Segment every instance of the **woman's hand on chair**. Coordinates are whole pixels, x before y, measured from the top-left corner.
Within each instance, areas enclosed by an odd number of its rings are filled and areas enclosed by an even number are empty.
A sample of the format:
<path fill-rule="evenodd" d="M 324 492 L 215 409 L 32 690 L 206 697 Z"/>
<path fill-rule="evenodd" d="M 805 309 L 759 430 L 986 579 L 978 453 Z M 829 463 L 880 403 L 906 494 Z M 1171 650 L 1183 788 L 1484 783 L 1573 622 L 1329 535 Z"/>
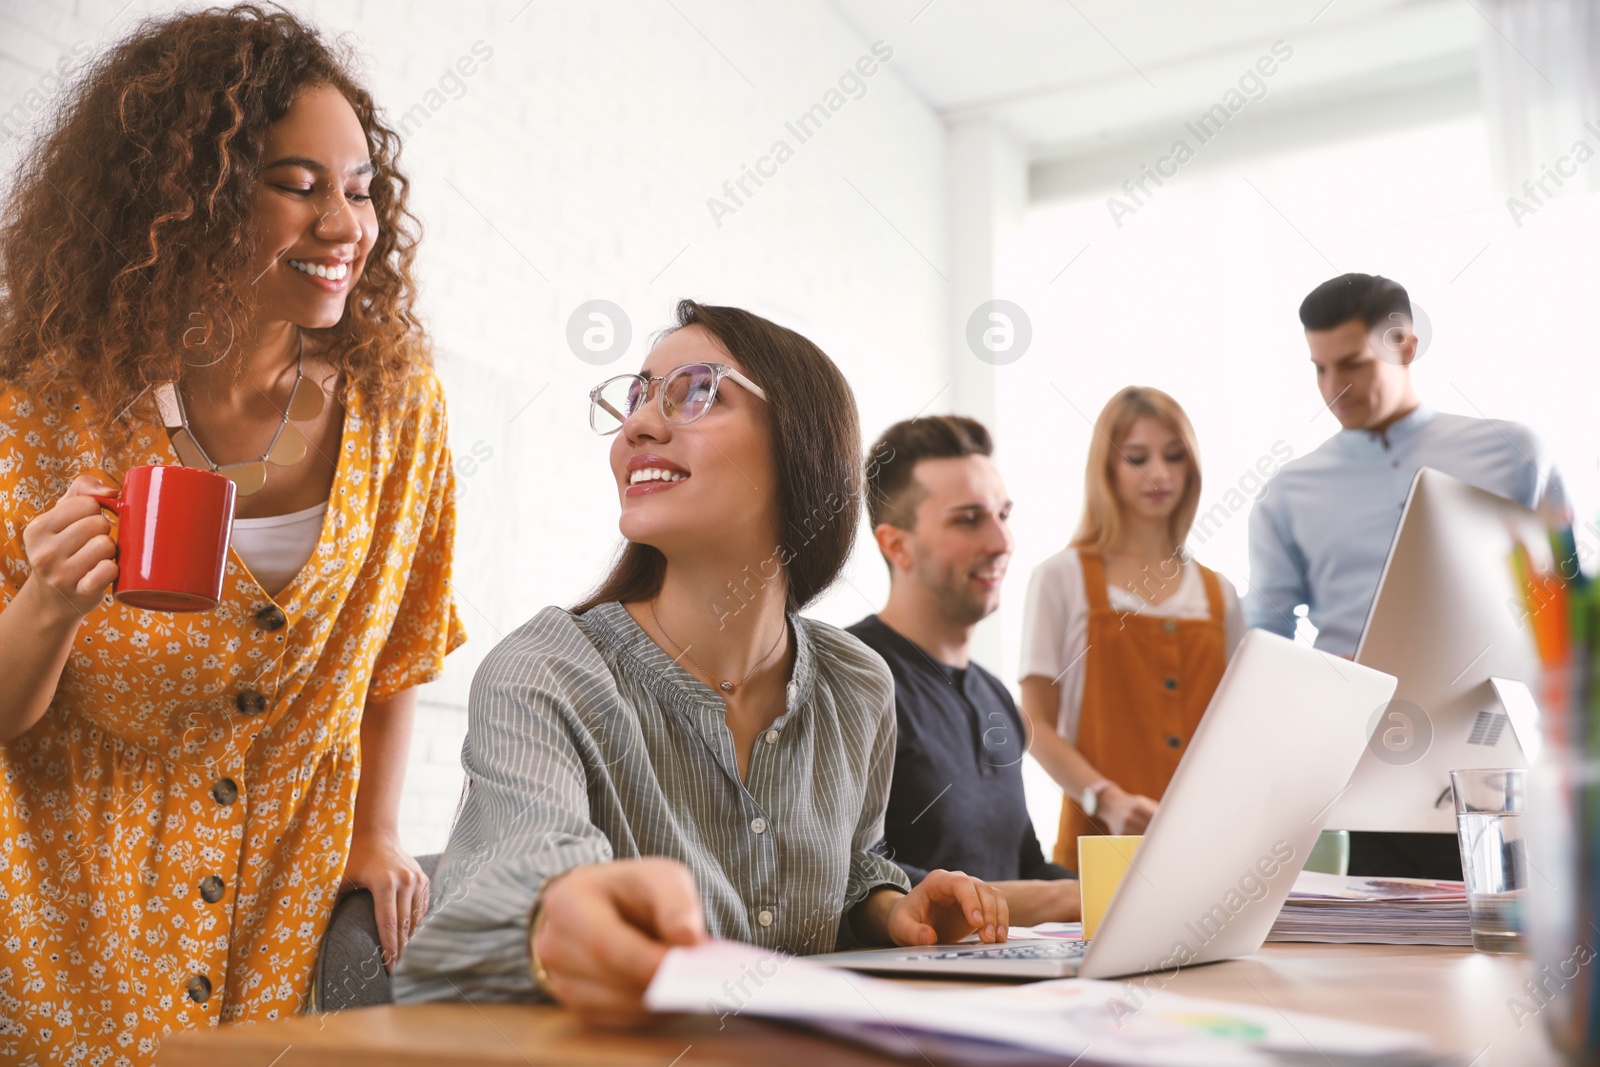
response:
<path fill-rule="evenodd" d="M 691 871 L 678 861 L 657 856 L 582 865 L 547 883 L 530 938 L 530 953 L 538 962 L 551 995 L 586 1023 L 611 1027 L 635 1027 L 650 1019 L 642 998 L 668 948 L 695 945 L 706 938 L 703 910 Z"/>
<path fill-rule="evenodd" d="M 341 896 L 361 887 L 371 892 L 385 969 L 392 971 L 402 949 L 428 912 L 429 880 L 415 860 L 400 845 L 396 835 L 384 833 L 354 833 L 339 892 Z"/>

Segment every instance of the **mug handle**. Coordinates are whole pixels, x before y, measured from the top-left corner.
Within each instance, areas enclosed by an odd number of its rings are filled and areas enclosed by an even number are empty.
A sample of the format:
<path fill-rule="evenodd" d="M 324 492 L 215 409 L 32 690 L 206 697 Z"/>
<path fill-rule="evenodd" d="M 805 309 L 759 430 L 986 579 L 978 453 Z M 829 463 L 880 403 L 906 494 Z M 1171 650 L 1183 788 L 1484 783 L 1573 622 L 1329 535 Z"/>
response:
<path fill-rule="evenodd" d="M 105 509 L 111 512 L 116 525 L 113 530 L 113 539 L 117 540 L 116 534 L 127 507 L 127 503 L 120 493 L 120 488 L 118 495 L 89 494 L 91 498 L 95 500 Z"/>
<path fill-rule="evenodd" d="M 119 484 L 117 494 L 87 494 L 103 508 L 111 512 L 114 519 L 117 524 L 113 529 L 113 539 L 117 544 L 118 559 L 120 563 L 120 539 L 119 532 L 120 522 L 128 506 L 122 495 L 122 488 Z M 115 484 L 115 479 L 108 477 L 104 479 L 107 483 Z M 103 476 L 103 471 L 94 472 Z"/>
<path fill-rule="evenodd" d="M 103 507 L 112 511 L 119 519 L 127 506 L 125 500 L 119 495 L 114 496 L 108 495 L 89 494 L 91 498 L 97 501 Z"/>
<path fill-rule="evenodd" d="M 126 501 L 121 497 L 119 488 L 119 495 L 88 494 L 91 498 L 97 501 L 101 507 L 111 512 L 115 523 L 112 532 L 112 538 L 116 545 L 116 558 L 120 564 L 120 523 L 127 506 Z"/>

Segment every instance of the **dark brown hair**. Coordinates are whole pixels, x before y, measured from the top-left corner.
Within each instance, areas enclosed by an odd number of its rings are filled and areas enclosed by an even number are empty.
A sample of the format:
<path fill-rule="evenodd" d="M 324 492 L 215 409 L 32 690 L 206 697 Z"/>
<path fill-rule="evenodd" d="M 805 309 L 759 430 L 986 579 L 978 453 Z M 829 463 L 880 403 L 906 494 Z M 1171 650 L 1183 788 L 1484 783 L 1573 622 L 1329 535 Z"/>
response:
<path fill-rule="evenodd" d="M 375 170 L 370 190 L 380 232 L 339 324 L 316 332 L 322 356 L 379 405 L 396 398 L 415 369 L 428 363 L 426 343 L 413 310 L 412 264 L 419 228 L 407 208 L 408 183 L 395 167 L 400 138 L 380 118 L 372 99 L 315 30 L 282 9 L 244 5 L 146 22 L 102 56 L 65 94 L 59 114 L 22 160 L 0 217 L 0 380 L 39 393 L 69 382 L 88 392 L 107 430 L 150 385 L 179 378 L 183 365 L 214 361 L 253 316 L 252 289 L 244 275 L 255 251 L 251 222 L 266 134 L 305 87 L 330 85 L 350 103 L 366 134 Z"/>
<path fill-rule="evenodd" d="M 859 520 L 861 484 L 859 419 L 853 394 L 836 365 L 809 339 L 742 309 L 707 305 L 684 299 L 677 305 L 675 329 L 697 325 L 712 335 L 767 394 L 782 541 L 774 550 L 786 582 L 788 611 L 799 611 L 836 580 L 850 552 Z M 628 541 L 608 575 L 593 592 L 571 610 L 581 613 L 609 601 L 638 602 L 658 595 L 666 571 L 666 558 L 653 546 Z"/>
<path fill-rule="evenodd" d="M 868 456 L 866 467 L 866 496 L 869 519 L 872 529 L 884 523 L 907 530 L 914 528 L 916 508 L 927 493 L 915 481 L 914 468 L 923 459 L 959 458 L 971 455 L 992 456 L 993 447 L 991 435 L 981 422 L 967 417 L 951 415 L 938 415 L 905 420 L 891 426 L 880 436 Z"/>
<path fill-rule="evenodd" d="M 1299 309 L 1300 320 L 1307 331 L 1322 331 L 1334 329 L 1352 320 L 1359 320 L 1369 329 L 1391 325 L 1393 315 L 1403 316 L 1408 325 L 1412 318 L 1412 307 L 1406 290 L 1398 283 L 1385 277 L 1360 273 L 1347 273 L 1322 283 L 1306 296 Z"/>

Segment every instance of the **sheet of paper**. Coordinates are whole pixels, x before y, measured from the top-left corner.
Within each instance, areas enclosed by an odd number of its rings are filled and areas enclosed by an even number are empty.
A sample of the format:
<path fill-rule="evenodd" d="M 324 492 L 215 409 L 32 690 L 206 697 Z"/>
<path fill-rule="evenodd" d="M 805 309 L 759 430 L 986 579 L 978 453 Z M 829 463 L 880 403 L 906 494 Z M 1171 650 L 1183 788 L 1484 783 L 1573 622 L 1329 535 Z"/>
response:
<path fill-rule="evenodd" d="M 1413 878 L 1346 876 L 1310 871 L 1301 871 L 1288 898 L 1292 900 L 1308 900 L 1321 899 L 1394 902 L 1407 901 L 1466 901 L 1466 892 L 1464 882 Z"/>
<path fill-rule="evenodd" d="M 915 1048 L 921 1034 L 954 1039 L 940 1046 L 941 1052 L 967 1062 L 982 1062 L 960 1054 L 962 1049 L 982 1049 L 982 1041 L 1100 1063 L 1168 1067 L 1275 1064 L 1284 1054 L 1378 1058 L 1423 1050 L 1427 1043 L 1420 1035 L 1319 1017 L 1175 995 L 1160 990 L 1158 978 L 1129 983 L 1062 979 L 1017 986 L 933 989 L 859 975 L 737 943 L 714 941 L 668 953 L 646 994 L 645 1004 L 655 1011 L 712 1014 L 726 1019 L 744 1014 L 807 1023 L 883 1047 Z"/>
<path fill-rule="evenodd" d="M 1030 927 L 1011 926 L 1008 937 L 1012 940 L 1082 940 L 1082 922 L 1049 922 Z"/>

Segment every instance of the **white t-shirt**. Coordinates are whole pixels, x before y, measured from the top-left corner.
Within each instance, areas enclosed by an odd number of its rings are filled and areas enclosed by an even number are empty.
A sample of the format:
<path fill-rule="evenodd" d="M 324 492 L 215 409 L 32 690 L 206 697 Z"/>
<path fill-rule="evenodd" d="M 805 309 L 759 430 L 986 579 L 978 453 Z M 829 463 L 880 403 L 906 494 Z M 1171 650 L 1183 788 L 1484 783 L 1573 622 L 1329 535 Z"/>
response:
<path fill-rule="evenodd" d="M 1061 693 L 1057 730 L 1068 742 L 1075 741 L 1086 671 L 1086 651 L 1089 608 L 1078 550 L 1070 547 L 1040 563 L 1030 578 L 1024 615 L 1020 677 L 1041 676 L 1057 681 Z M 1185 562 L 1179 588 L 1160 604 L 1151 604 L 1128 589 L 1107 583 L 1109 606 L 1118 611 L 1161 618 L 1204 619 L 1211 614 L 1198 566 Z M 1218 575 L 1224 603 L 1225 651 L 1230 658 L 1243 635 L 1244 623 L 1237 593 L 1230 580 Z"/>
<path fill-rule="evenodd" d="M 230 544 L 267 594 L 274 597 L 289 585 L 309 560 L 319 539 L 328 503 L 324 502 L 311 508 L 284 515 L 234 520 Z"/>

